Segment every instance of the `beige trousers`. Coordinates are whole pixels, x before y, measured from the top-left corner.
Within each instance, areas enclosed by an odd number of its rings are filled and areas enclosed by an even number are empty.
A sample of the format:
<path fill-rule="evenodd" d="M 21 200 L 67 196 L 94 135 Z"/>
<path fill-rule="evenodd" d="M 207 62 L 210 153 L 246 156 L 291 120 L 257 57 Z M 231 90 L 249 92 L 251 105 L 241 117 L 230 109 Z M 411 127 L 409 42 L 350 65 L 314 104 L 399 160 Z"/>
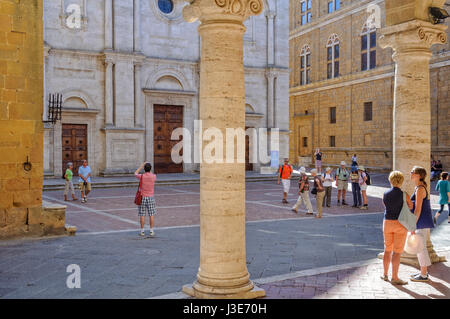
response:
<path fill-rule="evenodd" d="M 300 193 L 300 197 L 299 195 L 297 202 L 294 206 L 293 209 L 297 210 L 300 206 L 302 202 L 303 201 L 309 213 L 313 213 L 313 210 L 311 202 L 309 197 L 309 193 L 306 191 L 302 193 Z"/>

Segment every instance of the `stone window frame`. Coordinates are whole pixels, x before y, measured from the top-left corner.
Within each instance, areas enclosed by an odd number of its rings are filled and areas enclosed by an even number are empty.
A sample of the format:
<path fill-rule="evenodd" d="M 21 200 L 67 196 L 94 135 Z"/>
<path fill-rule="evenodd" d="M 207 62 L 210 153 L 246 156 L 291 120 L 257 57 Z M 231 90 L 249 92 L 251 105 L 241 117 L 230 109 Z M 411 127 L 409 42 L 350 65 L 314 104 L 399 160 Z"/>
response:
<path fill-rule="evenodd" d="M 361 38 L 361 71 L 367 71 L 376 68 L 377 64 L 377 42 L 376 38 L 377 32 L 376 27 L 374 26 L 369 27 L 368 23 L 365 23 L 360 34 Z M 365 39 L 365 44 L 366 44 L 364 49 L 364 37 Z M 363 64 L 365 61 L 365 69 Z M 366 55 L 366 57 L 363 56 Z"/>
<path fill-rule="evenodd" d="M 340 9 L 342 4 L 340 0 L 330 0 L 329 2 L 328 0 L 327 7 L 328 13 L 332 13 L 339 10 Z M 332 5 L 332 7 L 329 6 Z"/>
<path fill-rule="evenodd" d="M 337 122 L 337 107 L 329 107 L 329 123 L 332 124 L 336 124 Z"/>
<path fill-rule="evenodd" d="M 373 121 L 373 102 L 364 102 L 364 121 Z M 370 109 L 369 107 L 370 105 Z"/>
<path fill-rule="evenodd" d="M 312 0 L 301 0 L 300 3 L 300 25 L 303 26 L 311 22 L 312 16 Z M 304 9 L 303 7 L 304 5 Z"/>
<path fill-rule="evenodd" d="M 311 50 L 310 46 L 306 44 L 301 50 L 300 55 L 300 85 L 304 85 L 312 83 L 311 82 Z"/>
<path fill-rule="evenodd" d="M 329 147 L 336 147 L 336 136 L 329 136 Z"/>
<path fill-rule="evenodd" d="M 326 48 L 327 50 L 327 79 L 333 79 L 339 77 L 340 65 L 340 42 L 339 38 L 337 34 L 332 34 L 328 39 Z"/>

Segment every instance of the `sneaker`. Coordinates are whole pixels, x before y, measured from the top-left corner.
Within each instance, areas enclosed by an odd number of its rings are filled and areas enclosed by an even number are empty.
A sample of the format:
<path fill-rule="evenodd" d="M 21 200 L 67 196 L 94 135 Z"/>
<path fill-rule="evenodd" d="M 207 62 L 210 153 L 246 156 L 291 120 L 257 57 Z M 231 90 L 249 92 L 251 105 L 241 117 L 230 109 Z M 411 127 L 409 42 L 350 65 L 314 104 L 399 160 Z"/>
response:
<path fill-rule="evenodd" d="M 337 205 L 340 205 L 340 200 L 338 200 L 337 203 Z"/>
<path fill-rule="evenodd" d="M 308 213 L 305 214 L 307 215 L 313 215 L 313 213 L 312 212 L 308 212 Z"/>
<path fill-rule="evenodd" d="M 342 205 L 347 205 L 345 206 L 349 205 L 344 201 L 343 200 Z"/>
<path fill-rule="evenodd" d="M 155 233 L 152 229 L 150 232 L 150 236 L 152 236 L 152 238 L 155 234 Z"/>
<path fill-rule="evenodd" d="M 82 198 L 81 203 L 85 203 L 86 202 L 84 198 Z"/>
<path fill-rule="evenodd" d="M 139 235 L 142 237 L 146 236 L 145 235 L 145 231 L 141 230 L 143 231 L 140 231 Z"/>
<path fill-rule="evenodd" d="M 361 206 L 360 209 L 363 210 L 368 210 L 368 206 L 364 205 L 365 206 Z"/>
<path fill-rule="evenodd" d="M 426 277 L 424 277 L 420 274 L 417 274 L 417 275 L 411 278 L 410 280 L 416 282 L 428 282 L 429 280 L 429 278 L 427 274 Z"/>
<path fill-rule="evenodd" d="M 350 207 L 355 208 L 357 207 L 357 205 L 353 205 Z"/>
<path fill-rule="evenodd" d="M 292 209 L 293 212 L 298 213 L 298 211 L 294 209 Z"/>
<path fill-rule="evenodd" d="M 84 197 L 84 201 L 86 204 L 87 200 L 87 197 Z"/>

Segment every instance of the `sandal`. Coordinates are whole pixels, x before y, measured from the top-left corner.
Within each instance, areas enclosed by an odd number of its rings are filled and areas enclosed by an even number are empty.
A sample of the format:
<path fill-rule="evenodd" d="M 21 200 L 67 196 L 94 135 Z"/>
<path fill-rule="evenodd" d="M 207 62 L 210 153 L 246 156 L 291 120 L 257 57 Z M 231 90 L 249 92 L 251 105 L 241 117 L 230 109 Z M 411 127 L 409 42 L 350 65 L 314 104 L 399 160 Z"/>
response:
<path fill-rule="evenodd" d="M 391 283 L 394 285 L 406 285 L 409 283 L 400 279 L 396 279 L 398 280 L 391 280 Z"/>
<path fill-rule="evenodd" d="M 380 276 L 381 279 L 385 281 L 389 281 L 389 280 L 387 275 L 382 275 L 384 276 Z"/>

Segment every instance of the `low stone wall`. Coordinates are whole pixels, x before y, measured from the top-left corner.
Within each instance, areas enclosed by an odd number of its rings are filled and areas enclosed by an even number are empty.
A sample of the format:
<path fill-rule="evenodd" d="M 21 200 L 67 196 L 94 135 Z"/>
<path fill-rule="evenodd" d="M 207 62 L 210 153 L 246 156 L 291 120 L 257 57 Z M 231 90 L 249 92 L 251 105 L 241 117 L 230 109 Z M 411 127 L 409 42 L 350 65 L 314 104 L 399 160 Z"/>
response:
<path fill-rule="evenodd" d="M 69 226 L 65 224 L 65 216 L 66 206 L 51 204 L 43 201 L 43 207 L 27 208 L 18 208 L 0 209 L 0 240 L 17 238 L 30 237 L 61 236 L 75 234 L 76 228 Z"/>

